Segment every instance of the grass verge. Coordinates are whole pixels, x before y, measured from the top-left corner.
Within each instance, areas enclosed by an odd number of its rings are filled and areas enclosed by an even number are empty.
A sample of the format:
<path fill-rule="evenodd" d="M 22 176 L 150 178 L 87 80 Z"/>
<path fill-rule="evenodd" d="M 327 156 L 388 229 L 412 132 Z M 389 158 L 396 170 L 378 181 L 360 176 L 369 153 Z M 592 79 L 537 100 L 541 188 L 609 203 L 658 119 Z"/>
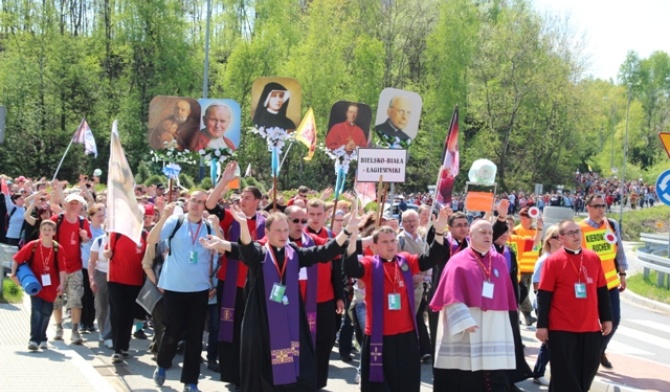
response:
<path fill-rule="evenodd" d="M 5 303 L 22 303 L 23 289 L 19 286 L 18 286 L 9 278 L 4 278 L 3 282 L 3 286 L 2 295 L 0 298 L 0 302 Z"/>
<path fill-rule="evenodd" d="M 647 279 L 644 278 L 642 273 L 634 275 L 628 277 L 627 282 L 627 289 L 641 296 L 660 302 L 667 304 L 670 304 L 670 290 L 656 286 L 657 278 L 657 273 L 653 270 Z"/>
<path fill-rule="evenodd" d="M 668 233 L 670 222 L 670 206 L 658 206 L 656 207 L 632 210 L 623 213 L 622 236 L 625 241 L 638 241 L 641 232 L 648 233 Z M 611 213 L 607 216 L 618 221 L 618 213 Z"/>

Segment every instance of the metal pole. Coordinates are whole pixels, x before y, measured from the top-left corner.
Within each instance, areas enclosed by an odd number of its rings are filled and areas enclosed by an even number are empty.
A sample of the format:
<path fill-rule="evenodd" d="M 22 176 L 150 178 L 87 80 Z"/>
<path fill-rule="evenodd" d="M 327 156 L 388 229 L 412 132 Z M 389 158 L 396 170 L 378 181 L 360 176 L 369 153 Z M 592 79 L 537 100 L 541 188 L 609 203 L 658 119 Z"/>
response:
<path fill-rule="evenodd" d="M 619 219 L 619 229 L 621 233 L 623 230 L 622 226 L 624 203 L 624 199 L 625 179 L 626 169 L 628 150 L 628 139 L 629 117 L 629 112 L 632 95 L 632 89 L 631 91 L 632 84 L 628 82 L 628 96 L 626 112 L 625 130 L 624 141 L 624 151 L 623 164 L 621 176 L 621 201 Z"/>
<path fill-rule="evenodd" d="M 203 90 L 202 97 L 207 99 L 208 95 L 208 79 L 209 57 L 210 35 L 211 7 L 211 0 L 207 0 L 207 12 L 206 21 L 205 44 L 205 56 L 204 60 L 203 83 Z"/>
<path fill-rule="evenodd" d="M 211 8 L 211 0 L 207 0 L 206 32 L 205 33 L 205 56 L 204 60 L 203 81 L 203 87 L 202 98 L 208 98 L 208 80 L 209 58 L 210 34 Z M 199 181 L 202 181 L 204 177 L 204 161 L 201 156 L 199 164 Z"/>

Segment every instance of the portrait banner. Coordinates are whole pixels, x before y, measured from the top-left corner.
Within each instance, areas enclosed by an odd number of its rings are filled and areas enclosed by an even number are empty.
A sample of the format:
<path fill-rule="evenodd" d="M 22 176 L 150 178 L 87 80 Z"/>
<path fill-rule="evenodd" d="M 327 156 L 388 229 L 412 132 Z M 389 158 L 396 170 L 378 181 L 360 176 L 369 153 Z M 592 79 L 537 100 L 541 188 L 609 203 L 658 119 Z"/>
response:
<path fill-rule="evenodd" d="M 262 128 L 266 129 L 277 128 L 290 132 L 295 130 L 301 119 L 301 88 L 298 81 L 291 78 L 269 77 L 256 78 L 252 85 L 251 110 L 252 124 L 257 128 Z"/>
<path fill-rule="evenodd" d="M 151 100 L 149 108 L 148 125 L 148 139 L 150 147 L 155 150 L 160 150 L 175 143 L 179 150 L 183 150 L 187 149 L 193 151 L 198 141 L 198 135 L 200 131 L 201 117 L 201 109 L 199 103 L 195 100 L 191 98 L 171 96 L 156 96 Z"/>
<path fill-rule="evenodd" d="M 418 93 L 392 88 L 385 88 L 380 95 L 375 123 L 375 130 L 380 138 L 392 146 L 395 144 L 408 144 L 415 139 L 418 131 L 419 124 L 422 107 L 422 100 Z"/>
<path fill-rule="evenodd" d="M 371 122 L 372 112 L 371 108 L 367 104 L 344 101 L 340 101 L 332 105 L 325 144 L 327 148 L 333 151 L 344 146 L 344 150 L 348 153 L 352 153 L 358 148 L 365 148 L 369 146 L 370 142 L 369 131 Z"/>
<path fill-rule="evenodd" d="M 239 147 L 240 141 L 241 114 L 240 106 L 236 101 L 229 99 L 199 99 L 198 102 L 202 113 L 199 131 L 197 135 L 197 142 L 193 144 L 192 151 L 197 151 L 208 148 L 228 148 L 234 151 Z"/>

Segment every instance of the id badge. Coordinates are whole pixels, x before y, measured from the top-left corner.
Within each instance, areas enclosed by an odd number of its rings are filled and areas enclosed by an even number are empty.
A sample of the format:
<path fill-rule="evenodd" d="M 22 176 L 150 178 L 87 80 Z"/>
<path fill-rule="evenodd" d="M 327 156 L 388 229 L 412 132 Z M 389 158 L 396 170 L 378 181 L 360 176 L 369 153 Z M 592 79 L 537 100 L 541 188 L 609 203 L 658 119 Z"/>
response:
<path fill-rule="evenodd" d="M 575 286 L 575 297 L 578 299 L 585 299 L 587 298 L 586 285 L 583 283 L 575 283 L 574 288 Z"/>
<path fill-rule="evenodd" d="M 191 251 L 190 254 L 189 258 L 189 262 L 192 264 L 196 264 L 198 261 L 198 255 L 196 251 Z"/>
<path fill-rule="evenodd" d="M 400 294 L 396 293 L 390 293 L 392 294 L 388 294 L 388 306 L 389 310 L 401 310 Z"/>
<path fill-rule="evenodd" d="M 494 289 L 494 285 L 492 282 L 486 281 L 485 281 L 483 285 L 482 292 L 482 297 L 490 299 L 494 298 L 493 297 Z"/>
<path fill-rule="evenodd" d="M 270 300 L 277 303 L 284 303 L 284 301 L 286 286 L 279 283 L 274 283 L 269 297 Z M 288 303 L 288 297 L 285 302 Z"/>
<path fill-rule="evenodd" d="M 41 276 L 42 286 L 50 286 L 51 284 L 51 278 L 49 274 L 42 274 Z"/>

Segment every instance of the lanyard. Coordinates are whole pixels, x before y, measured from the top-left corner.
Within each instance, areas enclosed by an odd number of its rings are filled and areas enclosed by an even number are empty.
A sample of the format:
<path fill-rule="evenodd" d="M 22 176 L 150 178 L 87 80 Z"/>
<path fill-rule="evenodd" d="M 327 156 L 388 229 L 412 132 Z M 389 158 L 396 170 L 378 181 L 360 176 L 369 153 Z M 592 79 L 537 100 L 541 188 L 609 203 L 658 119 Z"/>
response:
<path fill-rule="evenodd" d="M 387 269 L 385 268 L 384 267 L 384 272 L 385 276 L 388 280 L 388 281 L 392 283 L 393 290 L 394 294 L 400 286 L 399 267 L 399 262 L 396 262 L 396 261 L 395 257 L 394 260 L 390 263 L 392 263 L 394 267 L 393 268 L 395 272 L 395 275 L 393 279 L 391 278 L 390 273 L 387 273 Z"/>
<path fill-rule="evenodd" d="M 202 220 L 200 220 L 198 224 L 198 226 L 197 231 L 193 234 L 191 239 L 192 243 L 194 246 L 198 238 L 199 233 L 201 229 L 202 224 Z M 189 232 L 191 232 L 191 224 L 189 221 Z"/>
<path fill-rule="evenodd" d="M 492 264 L 490 252 L 487 254 L 488 264 L 488 269 L 485 267 L 479 255 L 471 248 L 471 251 L 478 263 L 485 276 L 486 280 L 490 282 L 491 268 L 491 262 Z"/>
<path fill-rule="evenodd" d="M 43 268 L 44 272 L 48 273 L 49 271 L 48 263 L 51 258 L 51 256 L 53 252 L 53 246 L 55 246 L 55 244 L 53 244 L 47 257 L 45 259 L 43 251 L 44 245 L 40 243 L 40 254 L 43 264 Z"/>
<path fill-rule="evenodd" d="M 577 269 L 572 261 L 569 256 L 568 259 L 570 260 L 570 264 L 573 268 L 578 277 L 578 283 L 581 283 L 581 271 L 583 271 L 583 252 L 580 252 L 580 266 L 578 271 Z M 565 252 L 568 253 L 568 256 L 572 255 L 568 252 Z"/>
<path fill-rule="evenodd" d="M 267 243 L 266 245 L 270 253 L 271 258 L 279 276 L 281 282 L 283 281 L 283 277 L 285 272 L 288 261 L 286 251 L 284 253 L 284 262 L 282 267 L 281 270 L 280 270 L 273 247 Z"/>

